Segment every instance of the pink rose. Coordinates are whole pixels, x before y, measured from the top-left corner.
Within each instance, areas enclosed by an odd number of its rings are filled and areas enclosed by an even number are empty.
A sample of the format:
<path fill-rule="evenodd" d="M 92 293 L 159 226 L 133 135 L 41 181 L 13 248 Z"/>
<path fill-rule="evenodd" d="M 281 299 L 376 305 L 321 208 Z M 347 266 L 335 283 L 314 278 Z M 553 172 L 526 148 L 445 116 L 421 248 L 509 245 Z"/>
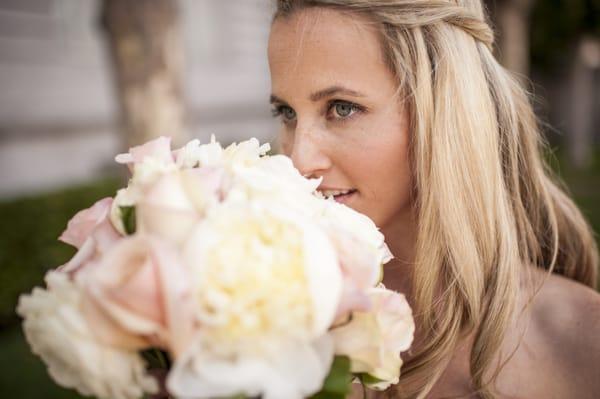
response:
<path fill-rule="evenodd" d="M 59 240 L 74 246 L 78 249 L 82 247 L 85 241 L 89 238 L 96 227 L 106 220 L 110 211 L 111 205 L 113 200 L 111 197 L 107 197 L 98 201 L 91 207 L 80 211 L 68 222 L 67 229 L 63 232 L 59 238 Z"/>
<path fill-rule="evenodd" d="M 208 208 L 221 201 L 224 173 L 222 169 L 206 167 L 184 170 L 164 175 L 151 186 L 137 205 L 136 212 L 139 230 L 166 239 L 175 244 L 180 244 L 186 239 L 191 230 L 205 213 Z"/>
<path fill-rule="evenodd" d="M 76 281 L 83 289 L 86 316 L 101 340 L 109 344 L 130 349 L 141 349 L 145 347 L 158 347 L 172 351 L 173 355 L 181 352 L 190 338 L 193 326 L 192 307 L 189 279 L 174 249 L 166 243 L 142 234 L 137 234 L 122 239 L 101 259 L 86 268 L 76 276 Z"/>
<path fill-rule="evenodd" d="M 105 198 L 98 201 L 91 207 L 77 213 L 68 223 L 67 228 L 58 239 L 80 249 L 70 261 L 57 269 L 64 272 L 74 272 L 80 268 L 87 262 L 107 251 L 121 236 L 114 227 L 109 219 L 109 215 L 113 199 L 111 198 Z"/>

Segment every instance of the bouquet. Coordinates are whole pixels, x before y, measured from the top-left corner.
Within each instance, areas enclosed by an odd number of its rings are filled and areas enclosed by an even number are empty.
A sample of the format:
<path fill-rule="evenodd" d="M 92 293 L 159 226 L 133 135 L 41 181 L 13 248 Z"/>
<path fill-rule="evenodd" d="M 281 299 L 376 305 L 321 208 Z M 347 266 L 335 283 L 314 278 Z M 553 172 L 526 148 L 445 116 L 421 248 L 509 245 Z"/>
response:
<path fill-rule="evenodd" d="M 318 192 L 321 179 L 305 179 L 284 155 L 268 156 L 269 146 L 253 139 L 223 148 L 214 138 L 202 146 L 197 139 L 172 152 L 169 138 L 162 137 L 116 156 L 117 163 L 128 165 L 132 175 L 127 186 L 74 216 L 59 239 L 79 249 L 70 261 L 45 275 L 46 289 L 36 287 L 31 294 L 21 296 L 17 309 L 30 347 L 47 365 L 49 374 L 58 384 L 98 398 L 138 398 L 161 391 L 178 398 L 344 398 L 353 380 L 373 389 L 383 389 L 398 382 L 402 362 L 400 354 L 411 345 L 414 327 L 411 311 L 403 295 L 382 286 L 383 265 L 392 257 L 380 232 L 369 218 Z"/>

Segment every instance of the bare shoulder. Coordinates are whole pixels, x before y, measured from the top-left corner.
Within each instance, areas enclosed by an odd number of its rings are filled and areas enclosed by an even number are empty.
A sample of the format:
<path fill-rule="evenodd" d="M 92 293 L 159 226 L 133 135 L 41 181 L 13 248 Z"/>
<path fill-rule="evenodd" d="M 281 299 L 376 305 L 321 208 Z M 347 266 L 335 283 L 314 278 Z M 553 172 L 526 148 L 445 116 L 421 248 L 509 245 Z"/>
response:
<path fill-rule="evenodd" d="M 600 294 L 587 286 L 554 274 L 546 277 L 546 273 L 538 272 L 538 281 L 544 281 L 542 287 L 532 303 L 531 318 L 535 345 L 544 356 L 546 360 L 553 364 L 548 365 L 549 371 L 561 375 L 558 381 L 567 392 L 580 398 L 600 398 L 600 379 L 597 372 L 600 367 Z"/>
<path fill-rule="evenodd" d="M 533 316 L 537 326 L 552 335 L 556 334 L 556 338 L 562 338 L 568 341 L 573 337 L 578 343 L 587 337 L 593 338 L 590 343 L 600 344 L 598 339 L 600 335 L 600 294 L 591 288 L 579 283 L 561 276 L 553 274 L 548 276 L 543 272 L 538 272 L 538 281 L 545 279 L 542 287 L 533 304 Z"/>

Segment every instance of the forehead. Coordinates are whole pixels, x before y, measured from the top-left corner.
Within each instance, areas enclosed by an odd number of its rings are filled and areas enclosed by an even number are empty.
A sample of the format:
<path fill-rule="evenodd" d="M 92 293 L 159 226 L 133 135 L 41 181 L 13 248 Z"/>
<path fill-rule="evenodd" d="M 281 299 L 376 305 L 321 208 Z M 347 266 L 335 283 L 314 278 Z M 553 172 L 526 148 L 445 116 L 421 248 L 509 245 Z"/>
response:
<path fill-rule="evenodd" d="M 275 20 L 271 29 L 268 52 L 272 79 L 273 91 L 292 89 L 299 89 L 291 86 L 313 87 L 321 85 L 350 82 L 354 84 L 353 89 L 366 89 L 374 83 L 378 75 L 387 75 L 388 71 L 383 60 L 379 37 L 373 24 L 363 16 L 351 15 L 330 9 L 318 8 L 309 8 L 296 13 L 289 17 Z"/>

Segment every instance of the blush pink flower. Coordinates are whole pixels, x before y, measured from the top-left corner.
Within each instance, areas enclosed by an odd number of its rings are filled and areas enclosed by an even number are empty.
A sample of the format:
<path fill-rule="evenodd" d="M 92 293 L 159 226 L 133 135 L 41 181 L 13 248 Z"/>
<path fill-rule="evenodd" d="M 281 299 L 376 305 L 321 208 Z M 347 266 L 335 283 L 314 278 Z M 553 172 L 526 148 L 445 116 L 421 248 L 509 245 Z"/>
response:
<path fill-rule="evenodd" d="M 351 372 L 356 373 L 363 373 L 373 377 L 374 382 L 368 384 L 372 388 L 380 390 L 385 389 L 392 384 L 398 383 L 402 361 L 400 354 L 409 348 L 412 342 L 415 327 L 411 309 L 403 295 L 381 287 L 377 287 L 369 289 L 369 296 L 372 302 L 372 308 L 366 312 L 359 311 L 353 312 L 351 322 L 331 330 L 335 345 L 336 354 L 348 356 L 351 360 Z"/>
<path fill-rule="evenodd" d="M 152 158 L 165 163 L 170 163 L 174 162 L 174 157 L 170 148 L 171 142 L 171 138 L 162 136 L 144 144 L 130 148 L 128 153 L 121 154 L 117 155 L 115 159 L 118 163 L 125 164 L 133 164 L 142 163 L 147 158 Z"/>
<path fill-rule="evenodd" d="M 114 227 L 109 219 L 109 215 L 113 200 L 112 198 L 105 198 L 98 201 L 91 207 L 77 213 L 68 223 L 67 228 L 58 239 L 62 241 L 78 248 L 78 251 L 70 261 L 60 267 L 58 270 L 64 272 L 74 272 L 80 268 L 95 257 L 107 251 L 121 236 Z"/>
<path fill-rule="evenodd" d="M 85 313 L 91 325 L 98 326 L 97 332 L 101 340 L 114 346 L 130 349 L 141 349 L 145 347 L 160 347 L 171 351 L 176 354 L 183 350 L 192 333 L 193 321 L 188 283 L 189 279 L 179 260 L 177 253 L 166 243 L 145 235 L 137 234 L 122 239 L 101 259 L 85 269 L 76 276 L 76 280 L 83 290 Z"/>
<path fill-rule="evenodd" d="M 93 205 L 91 207 L 78 212 L 68 223 L 67 228 L 58 239 L 77 248 L 81 248 L 86 240 L 90 237 L 99 224 L 105 221 L 109 213 L 113 199 L 108 197 L 98 201 Z"/>
<path fill-rule="evenodd" d="M 324 201 L 325 205 L 319 216 L 322 223 L 335 247 L 337 252 L 344 281 L 342 297 L 336 314 L 336 324 L 347 319 L 350 313 L 356 310 L 367 311 L 372 304 L 367 292 L 381 281 L 383 273 L 383 265 L 393 257 L 384 241 L 384 236 L 367 216 L 356 212 L 344 205 L 331 201 Z"/>
<path fill-rule="evenodd" d="M 195 225 L 210 207 L 218 203 L 223 197 L 223 188 L 224 172 L 222 168 L 212 168 L 208 167 L 200 169 L 187 169 L 167 174 L 158 179 L 147 191 L 146 195 L 140 200 L 136 208 L 136 215 L 140 230 L 168 240 L 173 243 L 178 244 L 182 243 Z"/>

